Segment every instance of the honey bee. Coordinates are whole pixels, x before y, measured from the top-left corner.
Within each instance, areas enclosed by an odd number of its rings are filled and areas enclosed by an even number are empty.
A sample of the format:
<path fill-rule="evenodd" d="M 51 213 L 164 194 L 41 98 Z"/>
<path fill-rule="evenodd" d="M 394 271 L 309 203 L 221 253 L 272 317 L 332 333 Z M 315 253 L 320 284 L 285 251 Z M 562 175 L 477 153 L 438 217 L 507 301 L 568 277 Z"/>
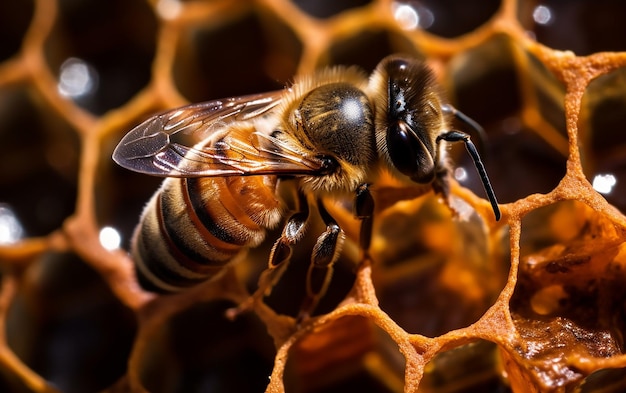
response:
<path fill-rule="evenodd" d="M 113 153 L 113 159 L 121 166 L 139 173 L 167 177 L 145 208 L 133 237 L 131 250 L 140 282 L 146 289 L 164 292 L 175 292 L 213 278 L 244 249 L 255 247 L 263 241 L 267 230 L 277 227 L 284 220 L 282 234 L 275 242 L 269 256 L 269 266 L 265 274 L 272 276 L 288 263 L 294 247 L 303 236 L 309 222 L 311 208 L 317 209 L 326 227 L 313 248 L 307 279 L 307 297 L 302 307 L 304 314 L 311 312 L 326 289 L 344 240 L 344 232 L 322 204 L 323 197 L 353 196 L 355 214 L 361 221 L 360 247 L 366 254 L 370 244 L 374 200 L 369 189 L 383 168 L 405 183 L 429 185 L 447 201 L 449 168 L 446 162 L 444 142 L 463 142 L 474 161 L 497 221 L 501 216 L 496 198 L 479 155 L 468 134 L 451 128 L 450 121 L 453 116 L 476 130 L 480 128 L 476 123 L 444 101 L 431 69 L 420 60 L 391 56 L 382 60 L 369 77 L 356 68 L 337 67 L 323 70 L 311 77 L 301 78 L 285 90 L 193 104 L 159 114 L 138 125 L 123 138 Z M 277 182 L 288 179 L 295 183 L 298 195 L 296 211 L 286 218 L 283 200 L 277 194 Z M 255 294 L 257 298 L 268 292 L 280 274 L 266 278 Z"/>

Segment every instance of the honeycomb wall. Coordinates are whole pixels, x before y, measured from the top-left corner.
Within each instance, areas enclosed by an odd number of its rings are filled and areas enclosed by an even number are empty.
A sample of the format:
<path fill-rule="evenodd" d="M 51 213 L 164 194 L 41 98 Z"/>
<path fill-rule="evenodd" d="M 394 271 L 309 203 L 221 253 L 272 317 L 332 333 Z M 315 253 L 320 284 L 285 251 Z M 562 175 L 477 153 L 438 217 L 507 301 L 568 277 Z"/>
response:
<path fill-rule="evenodd" d="M 626 6 L 614 1 L 447 1 L 163 0 L 36 0 L 0 3 L 0 329 L 0 392 L 335 392 L 353 390 L 373 392 L 572 392 L 620 392 L 626 388 L 625 328 L 626 270 L 626 133 L 626 44 L 622 19 Z M 454 215 L 433 193 L 404 188 L 385 176 L 374 189 L 377 206 L 370 260 L 363 260 L 358 249 L 358 223 L 342 201 L 327 201 L 331 212 L 348 236 L 328 291 L 313 316 L 297 323 L 312 240 L 306 238 L 274 291 L 250 311 L 232 318 L 232 310 L 255 290 L 276 232 L 218 279 L 174 296 L 156 296 L 138 287 L 128 252 L 131 233 L 145 204 L 161 180 L 122 170 L 110 158 L 115 145 L 130 128 L 156 111 L 192 102 L 277 89 L 299 76 L 333 64 L 357 65 L 369 73 L 385 55 L 401 52 L 424 60 L 434 69 L 451 102 L 486 128 L 489 140 L 480 147 L 504 216 L 496 223 L 463 147 L 452 147 Z M 324 228 L 317 221 L 309 232 L 318 233 Z"/>

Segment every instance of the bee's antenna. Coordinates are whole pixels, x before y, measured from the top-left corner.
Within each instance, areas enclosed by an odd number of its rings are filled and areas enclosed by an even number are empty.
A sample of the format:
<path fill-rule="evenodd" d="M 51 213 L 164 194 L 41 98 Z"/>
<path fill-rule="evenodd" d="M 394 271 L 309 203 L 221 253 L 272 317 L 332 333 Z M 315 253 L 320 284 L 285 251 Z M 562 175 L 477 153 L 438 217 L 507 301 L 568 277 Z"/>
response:
<path fill-rule="evenodd" d="M 457 109 L 453 106 L 449 104 L 442 104 L 441 108 L 444 113 L 454 116 L 458 120 L 470 128 L 478 136 L 479 140 L 479 146 L 485 155 L 486 155 L 485 150 L 488 143 L 488 139 L 487 134 L 482 126 L 477 122 L 470 117 L 465 114 Z M 489 158 L 490 157 L 486 157 L 488 161 Z"/>
<path fill-rule="evenodd" d="M 488 198 L 491 204 L 497 222 L 501 217 L 501 212 L 500 212 L 497 200 L 484 166 L 476 148 L 468 134 L 458 131 L 453 130 L 444 133 L 437 136 L 436 141 L 444 140 L 450 142 L 454 142 L 463 141 L 467 150 L 471 157 L 477 170 Z"/>

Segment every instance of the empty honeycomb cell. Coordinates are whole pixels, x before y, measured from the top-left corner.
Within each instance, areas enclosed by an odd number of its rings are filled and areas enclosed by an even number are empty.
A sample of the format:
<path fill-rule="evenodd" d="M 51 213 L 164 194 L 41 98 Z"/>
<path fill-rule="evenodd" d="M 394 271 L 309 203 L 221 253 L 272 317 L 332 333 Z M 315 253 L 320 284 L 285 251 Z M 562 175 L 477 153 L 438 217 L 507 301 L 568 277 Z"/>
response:
<path fill-rule="evenodd" d="M 400 53 L 418 58 L 422 57 L 411 43 L 407 37 L 400 35 L 396 33 L 374 27 L 370 27 L 359 32 L 337 40 L 330 46 L 328 53 L 328 61 L 334 65 L 357 65 L 369 73 L 375 68 L 382 58 L 391 54 Z"/>
<path fill-rule="evenodd" d="M 272 365 L 274 350 L 271 339 L 266 333 L 265 328 L 253 314 L 242 314 L 233 321 L 226 319 L 225 312 L 234 305 L 225 301 L 199 303 L 190 308 L 172 316 L 169 320 L 160 323 L 139 339 L 145 340 L 142 351 L 138 355 L 142 382 L 147 390 L 154 393 L 167 392 L 253 392 L 262 391 L 267 384 Z"/>
<path fill-rule="evenodd" d="M 0 37 L 2 37 L 0 44 L 0 61 L 6 60 L 18 53 L 22 46 L 22 38 L 30 24 L 34 8 L 32 0 L 17 2 L 3 2 L 0 6 Z"/>
<path fill-rule="evenodd" d="M 329 18 L 346 10 L 363 6 L 370 4 L 372 0 L 342 0 L 338 1 L 326 0 L 318 1 L 320 0 L 291 0 L 302 10 L 313 17 L 320 18 Z"/>
<path fill-rule="evenodd" d="M 436 198 L 428 197 L 425 201 L 419 200 L 399 203 L 378 216 L 377 230 L 373 242 L 372 256 L 375 262 L 373 278 L 381 308 L 408 332 L 434 337 L 474 323 L 492 304 L 505 283 L 508 270 L 508 255 L 490 255 L 493 245 L 484 230 L 482 220 L 466 206 L 467 211 L 459 213 L 462 217 L 457 220 L 451 219 L 449 210 Z"/>
<path fill-rule="evenodd" d="M 489 131 L 491 124 L 518 113 L 522 105 L 520 89 L 515 60 L 515 44 L 510 37 L 503 35 L 496 35 L 469 50 L 460 53 L 452 58 L 448 67 L 445 80 L 449 97 L 457 106 Z"/>
<path fill-rule="evenodd" d="M 497 36 L 470 51 L 466 51 L 453 59 L 449 68 L 448 79 L 453 87 L 450 94 L 457 107 L 484 127 L 488 138 L 481 144 L 486 167 L 500 202 L 510 202 L 534 193 L 547 193 L 557 185 L 565 173 L 567 146 L 563 125 L 558 116 L 563 113 L 562 104 L 558 100 L 563 98 L 554 77 L 548 74 L 545 68 L 533 67 L 534 62 L 520 54 L 520 48 L 504 36 Z M 470 168 L 473 164 L 461 146 L 456 146 L 453 151 L 454 162 L 463 170 L 454 174 L 461 184 L 482 196 L 482 187 L 476 172 Z M 558 124 L 553 125 L 538 114 L 529 117 L 524 110 L 524 99 L 536 104 L 533 108 L 543 107 L 551 120 Z M 520 55 L 532 72 L 525 71 L 518 63 Z M 456 122 L 455 126 L 472 134 L 471 130 Z M 520 84 L 523 80 L 525 89 L 533 87 L 535 90 L 520 90 Z M 482 142 L 474 133 L 474 141 Z M 527 80 L 520 79 L 522 73 Z"/>
<path fill-rule="evenodd" d="M 270 12 L 260 9 L 249 8 L 243 11 L 235 10 L 226 18 L 221 14 L 187 27 L 182 31 L 174 64 L 174 81 L 184 96 L 192 102 L 203 101 L 213 98 L 220 98 L 265 92 L 280 89 L 294 77 L 302 49 L 301 44 L 290 27 L 286 25 Z"/>
<path fill-rule="evenodd" d="M 539 42 L 554 49 L 563 50 L 570 50 L 579 55 L 588 55 L 595 52 L 610 51 L 624 51 L 626 46 L 621 38 L 626 32 L 626 28 L 620 19 L 612 15 L 623 15 L 626 10 L 624 3 L 608 0 L 593 1 L 579 0 L 565 2 L 557 0 L 548 0 L 546 1 L 525 1 L 519 2 L 519 17 L 524 27 L 531 32 Z"/>
<path fill-rule="evenodd" d="M 468 33 L 478 28 L 492 18 L 500 6 L 501 0 L 485 0 L 480 3 L 472 3 L 460 0 L 428 0 L 424 1 L 406 0 L 401 0 L 396 3 L 396 13 L 401 12 L 403 13 L 412 12 L 406 9 L 398 8 L 398 6 L 402 6 L 409 7 L 415 15 L 416 21 L 415 25 L 441 37 L 452 38 Z"/>
<path fill-rule="evenodd" d="M 599 77 L 590 83 L 583 98 L 584 117 L 581 126 L 584 132 L 580 149 L 584 158 L 585 174 L 596 190 L 604 195 L 606 199 L 622 211 L 626 210 L 626 138 L 621 131 L 626 120 L 626 68 L 620 68 Z"/>
<path fill-rule="evenodd" d="M 405 362 L 404 358 L 389 335 L 366 318 L 359 316 L 344 316 L 325 325 L 313 334 L 303 336 L 290 350 L 284 380 L 286 392 L 340 392 L 351 391 L 388 392 L 402 391 Z"/>
<path fill-rule="evenodd" d="M 473 343 L 460 346 L 447 351 L 442 351 L 431 360 L 426 366 L 421 386 L 426 391 L 438 392 L 442 391 L 467 392 L 471 391 L 480 392 L 501 392 L 508 391 L 507 386 L 499 371 L 499 357 L 497 345 L 486 341 L 480 340 Z"/>
<path fill-rule="evenodd" d="M 538 135 L 537 130 L 526 127 L 515 118 L 507 118 L 502 123 L 500 129 L 492 129 L 487 140 L 487 149 L 485 155 L 485 165 L 500 202 L 504 203 L 514 201 L 534 193 L 547 193 L 557 186 L 566 170 L 566 157 Z M 462 185 L 471 189 L 478 195 L 483 196 L 482 186 L 476 173 L 472 168 L 473 164 L 467 154 L 462 151 L 455 153 L 455 166 L 465 169 L 457 178 Z M 461 151 L 460 146 L 455 148 Z"/>
<path fill-rule="evenodd" d="M 155 51 L 156 22 L 154 14 L 145 2 L 139 0 L 123 1 L 94 0 L 77 2 L 64 0 L 59 2 L 59 16 L 53 30 L 45 43 L 46 57 L 51 71 L 58 76 L 60 93 L 73 100 L 80 106 L 97 115 L 124 104 L 148 83 Z"/>
<path fill-rule="evenodd" d="M 17 220 L 22 224 L 26 236 L 41 236 L 47 234 L 60 226 L 64 219 L 73 212 L 76 190 L 79 153 L 79 141 L 66 121 L 49 108 L 43 105 L 41 98 L 28 87 L 19 85 L 0 89 L 0 167 L 0 201 L 13 211 Z"/>
<path fill-rule="evenodd" d="M 122 305 L 99 276 L 73 253 L 46 253 L 31 265 L 24 273 L 21 287 L 13 301 L 6 320 L 6 334 L 8 345 L 23 362 L 63 392 L 99 391 L 111 385 L 126 372 L 126 363 L 134 337 L 135 319 L 131 311 Z"/>

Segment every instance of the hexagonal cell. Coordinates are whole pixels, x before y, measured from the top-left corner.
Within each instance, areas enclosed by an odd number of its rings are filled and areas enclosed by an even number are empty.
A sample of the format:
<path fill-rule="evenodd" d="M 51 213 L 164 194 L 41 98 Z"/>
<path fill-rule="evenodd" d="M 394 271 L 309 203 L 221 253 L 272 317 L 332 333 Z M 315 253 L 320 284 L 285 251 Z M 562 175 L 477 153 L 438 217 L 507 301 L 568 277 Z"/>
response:
<path fill-rule="evenodd" d="M 206 391 L 235 392 L 259 392 L 265 389 L 273 365 L 274 348 L 271 338 L 267 335 L 265 326 L 252 314 L 243 314 L 231 322 L 225 316 L 225 311 L 235 305 L 224 300 L 197 304 L 163 322 L 159 322 L 157 327 L 146 336 L 139 336 L 139 340 L 143 338 L 147 341 L 143 352 L 138 354 L 140 359 L 139 370 L 144 387 L 153 393 L 178 391 L 183 392 Z"/>
<path fill-rule="evenodd" d="M 17 294 L 10 307 L 6 323 L 6 335 L 9 346 L 22 361 L 40 375 L 65 392 L 99 391 L 111 385 L 125 373 L 127 360 L 135 333 L 135 315 L 119 302 L 99 276 L 74 254 L 48 253 L 31 265 L 26 271 Z"/>
<path fill-rule="evenodd" d="M 398 203 L 377 216 L 375 236 L 372 243 L 373 279 L 381 308 L 399 325 L 408 332 L 434 337 L 476 322 L 493 303 L 506 283 L 509 266 L 509 250 L 504 234 L 498 234 L 490 239 L 482 221 L 471 208 L 455 198 L 455 207 L 459 212 L 459 218 L 451 219 L 449 209 L 432 195 L 416 200 Z"/>
<path fill-rule="evenodd" d="M 370 4 L 372 0 L 338 0 L 340 1 L 332 0 L 293 0 L 291 1 L 303 11 L 312 16 L 318 18 L 328 18 L 350 9 L 364 6 Z"/>
<path fill-rule="evenodd" d="M 26 87 L 19 87 L 0 89 L 0 168 L 0 202 L 13 211 L 17 219 L 24 228 L 26 236 L 42 236 L 60 227 L 64 219 L 74 211 L 80 145 L 78 138 L 67 123 L 49 110 L 42 108 L 40 98 Z"/>
<path fill-rule="evenodd" d="M 155 53 L 156 19 L 148 4 L 139 0 L 92 0 L 80 2 L 65 0 L 60 2 L 59 15 L 54 28 L 45 44 L 45 54 L 52 72 L 58 76 L 58 89 L 60 94 L 74 100 L 77 104 L 95 114 L 101 114 L 109 110 L 120 106 L 126 102 L 149 82 L 151 74 L 151 65 Z"/>
<path fill-rule="evenodd" d="M 506 36 L 496 36 L 481 46 L 456 56 L 450 63 L 448 78 L 452 100 L 459 109 L 483 126 L 488 136 L 484 142 L 464 124 L 455 121 L 454 126 L 471 134 L 483 156 L 486 168 L 500 202 L 514 201 L 533 193 L 547 193 L 557 185 L 565 173 L 567 146 L 563 107 L 563 87 L 538 61 L 527 54 L 522 58 L 525 63 L 517 65 L 520 53 L 515 53 L 519 48 Z M 482 186 L 470 158 L 458 143 L 452 150 L 454 161 L 462 170 L 455 173 L 456 179 L 478 195 L 483 195 Z M 546 120 L 538 124 L 525 124 L 521 116 L 527 104 L 531 109 L 541 107 L 539 115 Z M 534 93 L 523 102 L 522 93 L 526 91 Z M 519 83 L 526 83 L 523 90 Z M 529 84 L 532 90 L 527 89 Z"/>
<path fill-rule="evenodd" d="M 477 47 L 460 53 L 451 59 L 448 67 L 446 83 L 449 95 L 458 108 L 487 128 L 490 123 L 501 120 L 518 112 L 522 106 L 520 88 L 515 57 L 513 52 L 515 44 L 510 37 L 503 35 L 496 35 Z"/>
<path fill-rule="evenodd" d="M 34 11 L 34 7 L 33 0 L 27 0 L 18 2 L 3 2 L 0 6 L 0 37 L 3 37 L 0 43 L 0 61 L 3 61 L 18 53 L 21 48 L 23 38 L 30 24 Z"/>
<path fill-rule="evenodd" d="M 597 191 L 604 195 L 607 200 L 616 206 L 622 211 L 626 211 L 626 137 L 622 131 L 623 125 L 626 121 L 626 68 L 620 68 L 608 74 L 599 77 L 590 83 L 583 97 L 583 115 L 581 119 L 582 136 L 583 142 L 580 146 L 586 176 Z"/>
<path fill-rule="evenodd" d="M 484 0 L 480 2 L 468 2 L 460 0 L 425 0 L 420 1 L 410 0 L 401 0 L 392 2 L 394 16 L 403 28 L 408 29 L 421 28 L 433 34 L 448 38 L 456 37 L 471 32 L 491 19 L 500 7 L 501 0 Z"/>
<path fill-rule="evenodd" d="M 495 193 L 500 203 L 513 202 L 534 193 L 546 193 L 554 189 L 565 174 L 565 158 L 537 135 L 535 130 L 519 124 L 516 119 L 510 118 L 515 123 L 513 134 L 508 135 L 503 132 L 495 136 L 493 130 L 487 142 L 487 151 L 481 150 L 484 163 Z M 465 152 L 460 143 L 453 147 L 452 154 L 455 169 L 453 173 L 457 181 L 462 185 L 472 190 L 476 195 L 485 198 L 482 184 L 470 156 Z M 510 124 L 503 124 L 499 131 L 504 131 Z"/>
<path fill-rule="evenodd" d="M 290 349 L 284 376 L 285 392 L 303 392 L 301 393 L 362 391 L 373 392 L 397 392 L 403 390 L 405 361 L 396 344 L 388 334 L 366 318 L 359 316 L 344 316 L 330 322 L 312 334 L 302 338 Z"/>
<path fill-rule="evenodd" d="M 204 101 L 213 98 L 221 98 L 281 89 L 295 74 L 302 50 L 302 46 L 292 30 L 274 15 L 262 9 L 249 9 L 236 15 L 224 14 L 218 15 L 219 19 L 203 21 L 201 24 L 186 26 L 181 35 L 181 41 L 178 45 L 174 65 L 174 81 L 182 93 L 192 102 Z"/>
<path fill-rule="evenodd" d="M 522 222 L 521 257 L 517 284 L 510 303 L 510 309 L 517 330 L 524 343 L 518 347 L 519 357 L 510 364 L 544 389 L 577 385 L 586 374 L 571 359 L 606 358 L 623 354 L 623 337 L 626 326 L 626 316 L 621 299 L 625 296 L 626 268 L 626 249 L 623 235 L 611 221 L 579 202 L 567 201 L 532 211 Z"/>
<path fill-rule="evenodd" d="M 535 35 L 537 40 L 548 47 L 560 50 L 572 50 L 578 55 L 588 55 L 595 52 L 608 51 L 622 51 L 626 49 L 626 45 L 621 38 L 626 34 L 626 27 L 619 18 L 615 18 L 610 15 L 623 15 L 626 11 L 625 3 L 610 0 L 588 1 L 580 0 L 564 2 L 559 0 L 543 0 L 518 2 L 518 15 L 523 26 Z"/>
<path fill-rule="evenodd" d="M 443 391 L 448 392 L 505 392 L 509 390 L 499 371 L 499 351 L 496 344 L 482 340 L 438 353 L 426 366 L 420 389 L 435 392 Z"/>
<path fill-rule="evenodd" d="M 334 41 L 330 47 L 328 53 L 328 64 L 318 64 L 318 67 L 329 65 L 344 65 L 348 66 L 355 65 L 359 66 L 367 72 L 371 72 L 376 66 L 385 56 L 396 53 L 401 53 L 411 55 L 417 58 L 422 57 L 408 38 L 400 34 L 375 27 L 361 30 L 352 35 Z"/>

